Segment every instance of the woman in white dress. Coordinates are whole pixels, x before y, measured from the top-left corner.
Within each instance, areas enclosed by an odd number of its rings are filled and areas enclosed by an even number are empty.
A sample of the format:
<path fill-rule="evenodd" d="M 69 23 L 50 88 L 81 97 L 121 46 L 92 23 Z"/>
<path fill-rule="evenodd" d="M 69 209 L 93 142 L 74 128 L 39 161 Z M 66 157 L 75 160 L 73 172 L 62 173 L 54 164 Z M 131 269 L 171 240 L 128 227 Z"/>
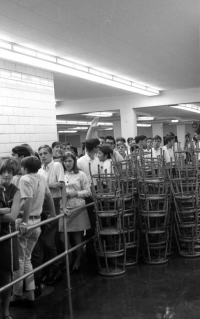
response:
<path fill-rule="evenodd" d="M 91 195 L 90 186 L 88 179 L 85 173 L 79 170 L 77 166 L 77 162 L 76 155 L 72 152 L 68 150 L 63 157 L 63 164 L 65 173 L 64 177 L 65 181 L 67 201 L 67 208 L 74 208 L 80 206 L 85 205 L 84 197 L 88 197 Z M 67 220 L 67 227 L 69 243 L 69 246 L 74 246 L 80 244 L 83 240 L 84 230 L 90 229 L 91 227 L 86 207 L 81 210 L 77 213 L 71 214 Z M 82 247 L 75 250 L 75 259 L 74 263 L 72 267 L 72 273 L 77 273 L 80 269 L 80 264 L 83 251 Z M 64 230 L 63 223 L 63 219 L 60 219 L 59 230 L 61 233 L 61 238 L 63 242 L 63 235 Z"/>

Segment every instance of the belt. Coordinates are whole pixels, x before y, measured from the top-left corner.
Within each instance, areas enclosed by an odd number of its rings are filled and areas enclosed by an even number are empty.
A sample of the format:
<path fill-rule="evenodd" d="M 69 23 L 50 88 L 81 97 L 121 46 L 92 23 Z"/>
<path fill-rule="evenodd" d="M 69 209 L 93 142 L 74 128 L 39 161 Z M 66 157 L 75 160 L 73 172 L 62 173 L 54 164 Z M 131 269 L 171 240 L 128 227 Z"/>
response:
<path fill-rule="evenodd" d="M 38 215 L 36 216 L 29 216 L 29 219 L 40 219 L 41 218 L 40 214 L 38 217 Z M 23 214 L 19 214 L 18 217 L 19 218 L 23 218 Z"/>

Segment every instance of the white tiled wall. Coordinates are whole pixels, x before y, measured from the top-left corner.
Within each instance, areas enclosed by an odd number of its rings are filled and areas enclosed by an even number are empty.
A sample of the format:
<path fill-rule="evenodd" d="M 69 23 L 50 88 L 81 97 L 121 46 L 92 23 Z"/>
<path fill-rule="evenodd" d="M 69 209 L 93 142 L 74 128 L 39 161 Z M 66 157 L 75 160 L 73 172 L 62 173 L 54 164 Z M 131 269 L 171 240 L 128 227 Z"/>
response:
<path fill-rule="evenodd" d="M 49 72 L 31 67 L 0 60 L 0 156 L 10 155 L 13 147 L 25 143 L 30 144 L 33 149 L 37 150 L 40 145 L 45 144 L 51 145 L 53 141 L 57 141 L 56 117 L 55 104 L 54 87 L 53 74 Z"/>

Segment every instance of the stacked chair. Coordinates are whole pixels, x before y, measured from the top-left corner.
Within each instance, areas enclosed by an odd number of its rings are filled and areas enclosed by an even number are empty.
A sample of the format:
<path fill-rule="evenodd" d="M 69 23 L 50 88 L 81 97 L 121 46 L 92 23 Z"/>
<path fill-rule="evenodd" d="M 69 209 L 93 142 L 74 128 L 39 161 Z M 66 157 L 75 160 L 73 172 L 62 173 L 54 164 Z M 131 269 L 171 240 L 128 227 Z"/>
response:
<path fill-rule="evenodd" d="M 166 178 L 164 162 L 162 157 L 158 158 L 146 158 L 140 156 L 139 164 L 137 169 L 138 173 L 138 183 L 139 205 L 139 210 L 140 230 L 142 253 L 144 262 L 150 264 L 162 264 L 167 262 L 168 242 L 169 233 L 168 228 L 169 218 L 168 220 L 169 208 L 169 185 Z"/>
<path fill-rule="evenodd" d="M 194 158 L 190 163 L 190 165 L 176 166 L 176 176 L 171 179 L 171 188 L 173 196 L 175 209 L 175 226 L 174 231 L 176 238 L 178 248 L 180 256 L 189 257 L 193 257 L 200 256 L 200 215 L 199 198 L 200 194 L 199 181 L 199 173 L 197 157 L 195 161 Z"/>
<path fill-rule="evenodd" d="M 95 248 L 98 262 L 99 272 L 101 275 L 108 276 L 113 276 L 125 274 L 126 248 L 126 242 L 123 230 L 124 226 L 123 205 L 120 181 L 120 175 L 116 174 L 101 174 L 99 168 L 99 173 L 96 175 L 91 175 L 92 179 L 92 189 L 97 222 L 96 231 Z"/>

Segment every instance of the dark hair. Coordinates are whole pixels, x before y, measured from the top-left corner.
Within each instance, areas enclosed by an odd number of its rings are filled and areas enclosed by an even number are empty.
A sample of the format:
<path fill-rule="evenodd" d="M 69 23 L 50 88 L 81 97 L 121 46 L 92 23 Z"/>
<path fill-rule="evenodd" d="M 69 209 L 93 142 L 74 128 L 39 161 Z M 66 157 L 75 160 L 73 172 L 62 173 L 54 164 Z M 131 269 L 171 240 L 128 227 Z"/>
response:
<path fill-rule="evenodd" d="M 134 146 L 133 144 L 130 148 L 131 153 L 132 152 L 136 150 L 136 149 L 140 149 L 139 148 L 136 144 Z"/>
<path fill-rule="evenodd" d="M 23 146 L 27 148 L 30 153 L 31 156 L 32 154 L 33 156 L 34 152 L 30 145 L 25 143 L 20 145 Z"/>
<path fill-rule="evenodd" d="M 125 139 L 122 137 L 118 137 L 117 139 L 116 137 L 116 142 L 119 142 L 120 141 L 124 143 L 125 144 L 126 143 L 126 139 Z"/>
<path fill-rule="evenodd" d="M 71 146 L 71 151 L 77 156 L 78 156 L 78 152 L 77 147 L 73 146 Z"/>
<path fill-rule="evenodd" d="M 99 138 L 93 138 L 91 139 L 87 139 L 85 142 L 85 146 L 87 151 L 91 152 L 92 151 L 96 148 L 97 148 L 97 147 L 100 143 L 98 139 Z"/>
<path fill-rule="evenodd" d="M 58 141 L 56 141 L 52 143 L 52 148 L 53 148 L 58 145 L 61 145 L 62 143 Z"/>
<path fill-rule="evenodd" d="M 139 135 L 135 137 L 135 141 L 137 145 L 140 141 L 142 141 L 146 139 L 146 136 L 144 135 Z"/>
<path fill-rule="evenodd" d="M 65 173 L 66 171 L 66 167 L 65 169 L 64 161 L 69 157 L 71 157 L 74 161 L 73 170 L 75 174 L 78 174 L 79 173 L 79 169 L 77 165 L 77 160 L 76 156 L 73 152 L 69 151 L 66 151 L 64 156 L 63 157 L 63 166 Z"/>
<path fill-rule="evenodd" d="M 21 162 L 21 166 L 25 168 L 26 170 L 27 168 L 28 173 L 37 173 L 38 171 L 41 167 L 41 163 L 39 159 L 35 156 L 28 156 L 30 157 L 23 158 Z"/>
<path fill-rule="evenodd" d="M 111 159 L 111 155 L 113 154 L 113 150 L 108 146 L 104 145 L 106 146 L 101 146 L 99 147 L 99 151 L 100 151 L 105 155 L 103 156 L 108 155 L 108 159 Z"/>
<path fill-rule="evenodd" d="M 153 140 L 153 138 L 151 137 L 147 137 L 146 140 Z"/>
<path fill-rule="evenodd" d="M 13 153 L 18 155 L 19 157 L 23 156 L 26 157 L 31 155 L 29 149 L 28 151 L 27 147 L 23 146 L 17 146 L 13 148 L 12 151 Z"/>
<path fill-rule="evenodd" d="M 153 138 L 153 140 L 158 140 L 159 138 L 160 142 L 162 142 L 162 138 L 158 135 L 155 135 Z"/>
<path fill-rule="evenodd" d="M 193 136 L 194 143 L 195 141 L 197 144 L 198 140 L 196 136 L 195 136 Z"/>
<path fill-rule="evenodd" d="M 113 140 L 113 141 L 115 145 L 115 140 L 113 136 L 106 136 L 105 138 L 105 142 L 108 138 L 108 140 Z"/>
<path fill-rule="evenodd" d="M 133 137 L 129 137 L 127 140 L 128 144 L 131 140 L 135 140 L 134 139 Z"/>
<path fill-rule="evenodd" d="M 103 139 L 105 142 L 105 137 L 103 136 L 99 136 L 99 139 Z"/>
<path fill-rule="evenodd" d="M 168 132 L 166 135 L 166 137 L 171 136 L 175 137 L 175 134 L 172 132 Z"/>
<path fill-rule="evenodd" d="M 38 153 L 42 148 L 46 148 L 49 153 L 52 154 L 52 148 L 48 145 L 41 145 L 38 149 Z"/>
<path fill-rule="evenodd" d="M 172 142 L 170 141 L 175 140 L 175 136 L 169 135 L 171 136 L 167 135 L 169 136 L 166 136 L 165 141 L 166 144 L 168 144 L 168 142 Z"/>
<path fill-rule="evenodd" d="M 11 170 L 13 175 L 14 175 L 18 174 L 19 170 L 19 168 L 20 168 L 18 163 L 15 159 L 11 157 L 6 157 L 8 158 L 0 158 L 0 175 L 2 175 L 2 173 L 6 171 L 11 172 Z"/>

